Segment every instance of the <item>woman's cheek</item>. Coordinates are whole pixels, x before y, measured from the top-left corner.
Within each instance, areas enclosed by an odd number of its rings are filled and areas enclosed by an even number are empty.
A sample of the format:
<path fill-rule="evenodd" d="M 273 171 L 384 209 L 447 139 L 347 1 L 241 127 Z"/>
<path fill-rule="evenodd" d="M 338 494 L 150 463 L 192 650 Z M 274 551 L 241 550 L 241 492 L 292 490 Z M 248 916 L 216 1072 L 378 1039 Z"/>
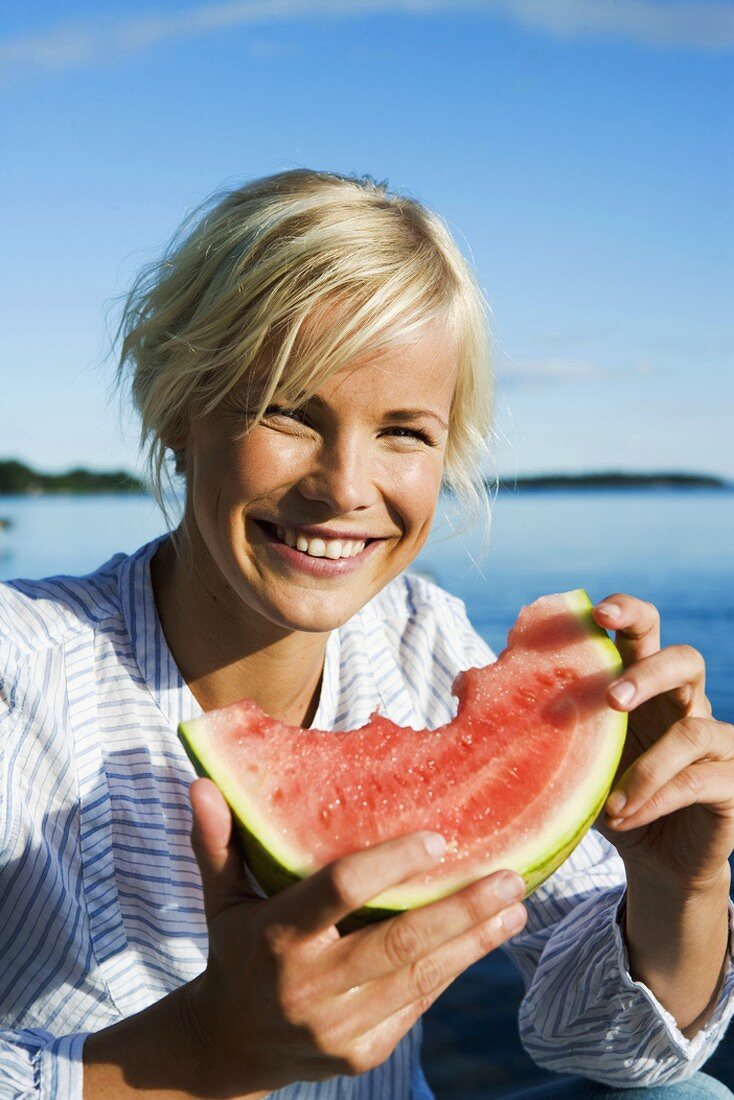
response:
<path fill-rule="evenodd" d="M 303 442 L 263 430 L 254 429 L 230 458 L 230 478 L 233 472 L 237 495 L 245 500 L 259 498 L 271 491 L 296 480 L 304 467 L 306 456 Z"/>
<path fill-rule="evenodd" d="M 436 461 L 432 453 L 413 456 L 402 456 L 402 462 L 393 470 L 385 496 L 401 515 L 406 535 L 421 548 L 429 534 L 437 506 L 440 490 L 442 474 L 442 464 Z"/>
<path fill-rule="evenodd" d="M 443 464 L 439 456 L 428 452 L 413 455 L 411 454 L 397 456 L 390 464 L 389 482 L 394 491 L 424 507 L 431 501 L 435 504 L 439 494 L 443 469 Z"/>

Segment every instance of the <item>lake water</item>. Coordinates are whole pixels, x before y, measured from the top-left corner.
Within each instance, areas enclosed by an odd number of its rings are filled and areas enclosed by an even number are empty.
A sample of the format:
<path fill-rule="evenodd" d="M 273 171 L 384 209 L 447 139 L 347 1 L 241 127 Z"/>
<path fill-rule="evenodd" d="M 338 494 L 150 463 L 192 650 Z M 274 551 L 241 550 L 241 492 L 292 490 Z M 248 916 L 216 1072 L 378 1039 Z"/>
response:
<path fill-rule="evenodd" d="M 451 526 L 460 523 L 455 502 L 444 501 L 431 538 L 414 566 L 465 600 L 472 623 L 497 652 L 520 607 L 542 594 L 584 587 L 594 601 L 620 590 L 651 600 L 662 613 L 663 645 L 685 642 L 697 647 L 707 659 L 709 693 L 717 717 L 734 723 L 734 663 L 732 641 L 734 619 L 734 494 L 718 491 L 528 491 L 501 495 L 494 501 L 492 535 L 488 556 L 478 562 L 478 533 L 446 538 Z M 551 1079 L 528 1059 L 518 1041 L 516 1020 L 523 989 L 518 974 L 499 950 L 464 973 L 442 996 L 425 1017 L 424 1063 L 438 1100 L 499 1100 L 520 1087 Z M 0 578 L 88 572 L 119 550 L 130 551 L 165 529 L 152 501 L 145 497 L 0 498 L 0 516 L 12 519 L 12 528 L 0 536 Z M 725 1039 L 705 1070 L 734 1087 L 734 1056 L 730 1039 Z"/>

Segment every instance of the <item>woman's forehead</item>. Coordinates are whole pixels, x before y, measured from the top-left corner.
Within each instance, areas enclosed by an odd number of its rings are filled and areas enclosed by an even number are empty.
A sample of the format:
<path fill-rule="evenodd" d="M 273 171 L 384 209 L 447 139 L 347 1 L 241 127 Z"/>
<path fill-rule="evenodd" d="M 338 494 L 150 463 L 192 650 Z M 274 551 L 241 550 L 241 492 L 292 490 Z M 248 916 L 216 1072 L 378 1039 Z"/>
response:
<path fill-rule="evenodd" d="M 316 395 L 322 396 L 347 386 L 354 391 L 372 388 L 376 394 L 387 393 L 396 398 L 403 394 L 405 399 L 418 392 L 430 393 L 439 398 L 444 397 L 450 402 L 457 380 L 459 368 L 459 351 L 457 341 L 448 324 L 442 321 L 433 321 L 425 324 L 418 332 L 406 337 L 397 336 L 339 362 L 338 349 L 329 369 L 320 370 L 318 344 L 304 352 L 312 359 L 309 384 L 302 387 L 297 394 L 295 387 L 302 378 L 301 348 L 295 346 L 278 381 L 276 394 L 288 394 L 291 400 L 306 400 Z M 268 382 L 268 371 L 262 371 L 258 382 L 253 385 L 261 389 Z"/>
<path fill-rule="evenodd" d="M 319 387 L 314 394 L 320 398 L 328 394 L 348 391 L 354 394 L 370 395 L 382 403 L 401 402 L 407 407 L 428 398 L 438 402 L 445 401 L 450 402 L 456 383 L 458 371 L 458 355 L 454 344 L 436 333 L 426 333 L 420 339 L 390 347 L 347 363 Z"/>

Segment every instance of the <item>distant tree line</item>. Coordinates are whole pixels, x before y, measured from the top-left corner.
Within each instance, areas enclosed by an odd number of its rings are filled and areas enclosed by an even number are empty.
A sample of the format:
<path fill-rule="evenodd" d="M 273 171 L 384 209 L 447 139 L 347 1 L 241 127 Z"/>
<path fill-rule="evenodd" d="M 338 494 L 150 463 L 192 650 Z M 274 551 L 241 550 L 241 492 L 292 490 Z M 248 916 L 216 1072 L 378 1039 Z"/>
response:
<path fill-rule="evenodd" d="M 129 493 L 138 494 L 146 492 L 142 482 L 125 471 L 94 472 L 79 468 L 60 474 L 45 474 L 34 470 L 23 463 L 15 460 L 0 460 L 0 495 L 35 495 L 59 493 L 84 494 L 101 493 Z"/>
<path fill-rule="evenodd" d="M 501 475 L 494 478 L 484 477 L 483 482 L 487 491 L 492 494 L 498 491 L 511 492 L 529 489 L 534 490 L 596 490 L 644 488 L 653 490 L 671 488 L 691 489 L 708 488 L 731 491 L 734 487 L 734 483 L 716 475 L 701 474 L 672 471 L 652 472 L 603 471 L 584 473 L 555 473 L 510 477 Z M 444 482 L 443 490 L 451 495 L 451 486 Z"/>
<path fill-rule="evenodd" d="M 541 488 L 546 489 L 569 488 L 585 488 L 594 489 L 638 487 L 651 488 L 731 488 L 731 483 L 718 476 L 680 472 L 641 472 L 608 471 L 577 474 L 554 474 L 523 476 L 499 479 L 499 488 L 503 490 L 512 490 L 516 488 Z M 495 489 L 498 483 L 487 479 L 484 483 L 489 490 Z"/>

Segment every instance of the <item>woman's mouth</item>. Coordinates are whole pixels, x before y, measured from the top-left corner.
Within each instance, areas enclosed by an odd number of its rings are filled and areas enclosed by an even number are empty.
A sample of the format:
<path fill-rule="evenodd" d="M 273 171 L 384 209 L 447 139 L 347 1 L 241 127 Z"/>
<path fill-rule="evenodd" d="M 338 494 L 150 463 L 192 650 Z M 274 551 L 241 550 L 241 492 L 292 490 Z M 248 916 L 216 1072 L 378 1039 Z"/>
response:
<path fill-rule="evenodd" d="M 274 526 L 276 537 L 287 545 L 313 557 L 326 557 L 333 560 L 355 556 L 363 550 L 366 544 L 366 540 L 360 540 L 333 538 L 324 538 L 316 536 L 306 536 L 293 529 L 279 526 Z"/>
<path fill-rule="evenodd" d="M 297 530 L 261 520 L 253 521 L 266 537 L 268 543 L 280 559 L 304 571 L 318 575 L 342 575 L 347 572 L 351 572 L 372 556 L 383 539 L 357 539 L 336 538 L 305 535 Z"/>

